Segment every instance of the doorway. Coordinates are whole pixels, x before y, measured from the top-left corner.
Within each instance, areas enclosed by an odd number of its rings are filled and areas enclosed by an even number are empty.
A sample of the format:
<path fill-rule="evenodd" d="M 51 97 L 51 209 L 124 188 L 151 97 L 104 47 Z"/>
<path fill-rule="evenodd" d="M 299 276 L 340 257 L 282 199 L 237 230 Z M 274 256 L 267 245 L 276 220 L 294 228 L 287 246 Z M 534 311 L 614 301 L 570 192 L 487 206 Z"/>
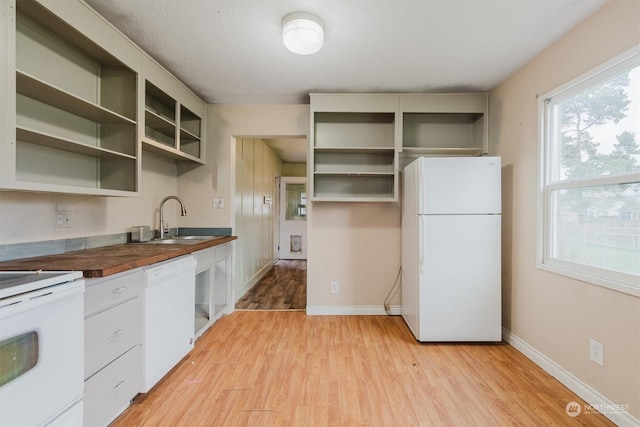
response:
<path fill-rule="evenodd" d="M 278 226 L 279 232 L 279 259 L 294 260 L 306 260 L 307 256 L 307 180 L 303 177 L 280 177 L 279 222 Z"/>
<path fill-rule="evenodd" d="M 308 142 L 306 137 L 254 137 L 234 137 L 235 153 L 235 173 L 234 230 L 240 237 L 236 244 L 234 255 L 234 297 L 237 309 L 243 308 L 247 298 L 254 298 L 250 309 L 298 309 L 306 307 L 306 265 L 307 247 L 306 218 L 306 180 L 307 170 L 306 155 Z M 293 184 L 303 184 L 291 187 L 291 207 L 288 216 L 285 208 L 280 209 L 281 187 L 287 188 L 286 181 L 295 177 Z M 285 225 L 294 225 L 290 233 L 294 238 L 289 237 L 286 254 L 279 250 L 280 244 L 281 214 L 285 219 Z M 271 304 L 255 304 L 260 301 L 277 300 L 303 300 L 304 304 L 292 303 L 287 307 Z M 288 285 L 286 290 L 278 290 L 277 286 L 267 286 L 271 293 L 267 295 L 264 286 L 275 283 Z M 295 230 L 295 223 L 303 224 L 301 231 Z M 282 186 L 277 184 L 284 179 Z"/>

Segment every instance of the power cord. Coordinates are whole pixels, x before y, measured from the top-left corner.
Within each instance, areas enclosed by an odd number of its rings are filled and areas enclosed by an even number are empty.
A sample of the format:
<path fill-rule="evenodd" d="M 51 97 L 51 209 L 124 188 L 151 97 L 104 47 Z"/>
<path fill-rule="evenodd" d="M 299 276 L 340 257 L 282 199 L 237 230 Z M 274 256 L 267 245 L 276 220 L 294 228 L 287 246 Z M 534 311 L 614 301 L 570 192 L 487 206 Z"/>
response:
<path fill-rule="evenodd" d="M 396 277 L 394 284 L 386 298 L 384 302 L 384 308 L 386 312 L 388 315 L 392 315 L 390 309 L 390 301 L 393 296 L 394 296 L 398 289 L 399 281 L 402 269 L 401 266 Z"/>

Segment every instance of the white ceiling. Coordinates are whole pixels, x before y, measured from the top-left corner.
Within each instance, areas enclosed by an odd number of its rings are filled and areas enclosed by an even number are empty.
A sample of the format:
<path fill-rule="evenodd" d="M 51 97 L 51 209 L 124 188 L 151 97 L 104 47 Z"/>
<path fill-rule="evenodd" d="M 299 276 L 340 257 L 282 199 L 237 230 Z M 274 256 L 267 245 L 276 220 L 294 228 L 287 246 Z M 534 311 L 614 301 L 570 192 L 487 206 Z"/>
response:
<path fill-rule="evenodd" d="M 540 52 L 604 4 L 605 0 L 217 0 L 85 0 L 209 103 L 261 104 L 308 103 L 308 92 L 435 92 L 486 91 L 495 87 Z M 300 56 L 289 52 L 282 43 L 281 23 L 284 16 L 295 11 L 313 12 L 325 22 L 325 45 L 316 55 Z"/>
<path fill-rule="evenodd" d="M 454 92 L 491 90 L 551 44 L 607 2 L 606 0 L 213 0 L 85 0 L 208 103 L 227 104 L 307 104 L 309 92 Z M 283 46 L 280 23 L 287 14 L 300 11 L 314 13 L 323 20 L 325 28 L 325 45 L 318 53 L 308 56 L 294 55 Z M 302 139 L 265 140 L 285 162 L 306 161 L 306 140 Z"/>
<path fill-rule="evenodd" d="M 307 138 L 262 138 L 264 142 L 268 145 L 281 160 L 286 163 L 306 163 L 307 159 Z"/>

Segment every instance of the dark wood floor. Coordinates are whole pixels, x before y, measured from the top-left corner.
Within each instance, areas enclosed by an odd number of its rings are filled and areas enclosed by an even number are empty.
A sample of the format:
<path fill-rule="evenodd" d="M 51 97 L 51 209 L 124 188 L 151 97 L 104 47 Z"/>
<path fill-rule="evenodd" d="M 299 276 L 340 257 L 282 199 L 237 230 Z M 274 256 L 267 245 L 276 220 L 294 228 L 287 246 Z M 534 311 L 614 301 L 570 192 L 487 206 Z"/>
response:
<path fill-rule="evenodd" d="M 241 298 L 237 302 L 235 308 L 241 310 L 304 310 L 306 307 L 306 260 L 278 260 L 269 272 Z"/>

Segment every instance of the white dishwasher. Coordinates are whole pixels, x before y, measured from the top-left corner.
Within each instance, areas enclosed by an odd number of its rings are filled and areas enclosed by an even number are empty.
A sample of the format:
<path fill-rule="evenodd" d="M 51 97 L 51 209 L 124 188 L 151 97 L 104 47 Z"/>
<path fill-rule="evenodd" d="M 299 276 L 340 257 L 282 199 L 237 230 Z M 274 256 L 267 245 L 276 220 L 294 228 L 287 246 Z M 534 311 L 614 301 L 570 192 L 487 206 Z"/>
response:
<path fill-rule="evenodd" d="M 189 255 L 149 266 L 146 270 L 146 286 L 144 292 L 144 318 L 143 357 L 144 371 L 142 392 L 146 393 L 193 348 L 194 336 L 195 292 L 195 277 L 196 261 L 193 256 Z"/>

